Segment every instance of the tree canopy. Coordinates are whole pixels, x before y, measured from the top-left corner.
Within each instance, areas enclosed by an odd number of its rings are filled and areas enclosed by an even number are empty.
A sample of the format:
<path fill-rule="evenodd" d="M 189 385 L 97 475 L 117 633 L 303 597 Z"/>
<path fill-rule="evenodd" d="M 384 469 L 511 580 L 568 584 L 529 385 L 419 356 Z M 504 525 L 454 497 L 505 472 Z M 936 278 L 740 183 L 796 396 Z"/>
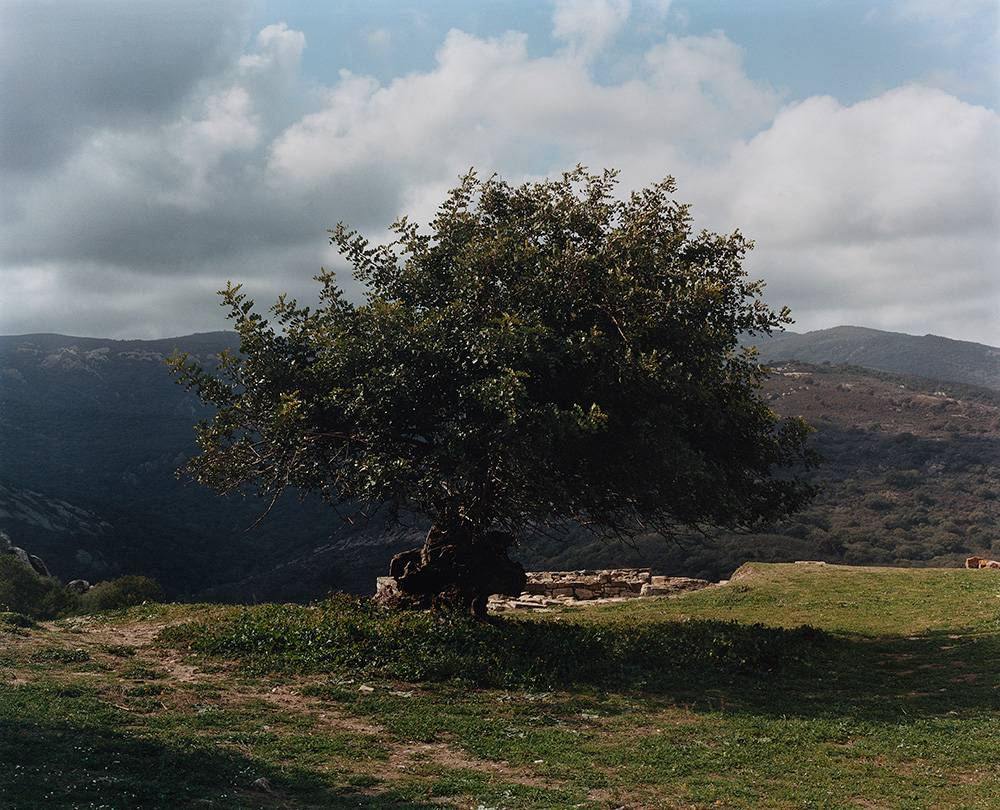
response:
<path fill-rule="evenodd" d="M 349 300 L 332 270 L 319 273 L 319 306 L 308 308 L 282 295 L 265 318 L 237 284 L 220 293 L 242 341 L 239 354 L 225 354 L 215 375 L 184 356 L 173 359 L 174 369 L 217 413 L 197 428 L 201 452 L 187 468 L 197 480 L 225 492 L 250 486 L 273 498 L 287 488 L 321 492 L 333 502 L 380 505 L 425 516 L 442 531 L 460 526 L 471 537 L 580 524 L 620 538 L 651 531 L 669 534 L 683 527 L 753 529 L 788 514 L 807 502 L 812 490 L 794 471 L 808 461 L 803 421 L 780 421 L 758 395 L 766 370 L 740 342 L 741 336 L 767 334 L 791 321 L 787 309 L 774 310 L 762 300 L 763 283 L 748 278 L 742 263 L 752 243 L 739 232 L 722 235 L 694 229 L 688 205 L 675 201 L 672 177 L 624 197 L 616 196 L 616 173 L 576 169 L 557 179 L 515 185 L 469 173 L 448 195 L 426 230 L 404 217 L 392 225 L 393 240 L 379 245 L 340 224 L 330 236 L 365 292 L 361 303 Z"/>

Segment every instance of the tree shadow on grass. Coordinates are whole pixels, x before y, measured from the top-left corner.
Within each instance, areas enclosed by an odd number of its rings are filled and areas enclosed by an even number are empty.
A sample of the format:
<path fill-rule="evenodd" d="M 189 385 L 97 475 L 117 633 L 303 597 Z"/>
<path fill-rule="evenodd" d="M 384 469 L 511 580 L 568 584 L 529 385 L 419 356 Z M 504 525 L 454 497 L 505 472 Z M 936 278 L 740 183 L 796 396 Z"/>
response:
<path fill-rule="evenodd" d="M 0 807 L 27 810 L 34 808 L 131 808 L 171 810 L 192 807 L 245 808 L 301 808 L 426 810 L 430 805 L 411 802 L 391 792 L 373 796 L 348 789 L 335 789 L 308 772 L 281 770 L 231 752 L 182 741 L 171 743 L 139 738 L 107 729 L 61 722 L 0 719 Z M 262 777 L 268 780 L 270 791 L 253 787 L 253 781 Z"/>
<path fill-rule="evenodd" d="M 1000 634 L 951 635 L 940 633 L 927 633 L 916 636 L 867 639 L 837 637 L 805 667 L 792 667 L 768 679 L 742 678 L 738 685 L 676 689 L 675 693 L 695 698 L 693 704 L 770 715 L 893 723 L 911 723 L 923 720 L 958 719 L 1000 712 Z"/>
<path fill-rule="evenodd" d="M 680 623 L 667 622 L 651 625 L 659 630 L 657 643 L 635 647 L 623 645 L 616 678 L 588 678 L 586 672 L 569 675 L 558 687 L 609 688 L 616 679 L 622 689 L 640 693 L 652 703 L 684 704 L 697 711 L 743 712 L 758 715 L 897 723 L 975 716 L 1000 712 L 1000 634 L 931 632 L 918 635 L 875 638 L 829 634 L 804 627 L 791 630 L 754 625 L 698 621 Z"/>
<path fill-rule="evenodd" d="M 787 629 L 733 622 L 668 620 L 631 626 L 593 626 L 554 622 L 514 622 L 498 631 L 505 657 L 495 660 L 479 679 L 506 681 L 507 686 L 639 692 L 652 702 L 684 703 L 696 710 L 725 710 L 784 717 L 827 718 L 880 722 L 913 722 L 920 719 L 960 717 L 1000 711 L 1000 634 L 931 632 L 915 636 L 874 638 L 831 634 L 806 627 Z"/>
<path fill-rule="evenodd" d="M 325 674 L 423 683 L 440 682 L 473 687 L 538 691 L 561 690 L 641 693 L 651 700 L 682 701 L 694 707 L 727 707 L 768 714 L 865 719 L 935 717 L 1000 709 L 995 662 L 1000 661 L 1000 634 L 966 630 L 956 637 L 938 631 L 912 637 L 870 637 L 836 635 L 806 626 L 791 629 L 718 620 L 579 622 L 557 616 L 545 621 L 503 617 L 485 625 L 461 616 L 385 612 L 352 600 L 331 600 L 315 610 L 273 604 L 246 609 L 219 623 L 194 622 L 167 628 L 159 642 L 204 654 L 240 660 L 252 671 Z"/>

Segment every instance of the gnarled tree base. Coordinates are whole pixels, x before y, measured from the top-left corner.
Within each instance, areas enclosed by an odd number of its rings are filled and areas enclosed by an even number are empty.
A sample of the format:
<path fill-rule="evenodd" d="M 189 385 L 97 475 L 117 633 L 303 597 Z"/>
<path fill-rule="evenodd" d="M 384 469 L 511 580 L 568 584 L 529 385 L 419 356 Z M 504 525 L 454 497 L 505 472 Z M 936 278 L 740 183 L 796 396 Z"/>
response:
<path fill-rule="evenodd" d="M 451 607 L 469 611 L 478 618 L 485 618 L 488 598 L 492 594 L 519 595 L 525 587 L 526 575 L 522 565 L 510 559 L 508 551 L 515 541 L 511 535 L 493 531 L 478 535 L 462 527 L 446 530 L 432 527 L 422 547 L 395 555 L 390 562 L 389 575 L 395 579 L 399 590 L 396 602 L 399 606 L 416 608 Z"/>

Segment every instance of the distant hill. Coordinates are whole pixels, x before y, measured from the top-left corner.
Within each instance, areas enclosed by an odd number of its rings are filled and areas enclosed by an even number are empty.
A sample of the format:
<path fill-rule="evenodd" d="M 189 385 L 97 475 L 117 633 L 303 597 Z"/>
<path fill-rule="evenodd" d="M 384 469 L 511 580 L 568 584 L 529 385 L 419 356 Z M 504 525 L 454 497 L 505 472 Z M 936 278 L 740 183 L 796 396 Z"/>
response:
<path fill-rule="evenodd" d="M 748 559 L 773 562 L 817 558 L 831 563 L 901 565 L 959 565 L 967 555 L 1000 557 L 1000 391 L 852 367 L 790 363 L 777 365 L 763 392 L 771 407 L 782 416 L 803 416 L 815 429 L 811 442 L 823 459 L 812 479 L 821 487 L 816 501 L 800 513 L 755 535 L 724 534 L 707 540 L 696 536 L 672 545 L 650 537 L 629 548 L 580 537 L 577 543 L 537 542 L 527 549 L 529 563 L 540 569 L 569 568 L 584 560 L 590 566 L 651 565 L 665 571 L 710 579 L 724 577 Z"/>
<path fill-rule="evenodd" d="M 156 576 L 173 596 L 191 595 L 265 571 L 276 572 L 289 559 L 361 534 L 316 500 L 284 499 L 255 530 L 248 531 L 266 507 L 258 498 L 223 497 L 174 476 L 177 468 L 196 451 L 193 425 L 210 414 L 195 397 L 175 383 L 163 361 L 176 349 L 188 352 L 210 367 L 219 350 L 239 347 L 235 332 L 216 332 L 152 341 L 118 341 L 47 334 L 0 337 L 0 524 L 17 542 L 43 557 L 57 576 L 97 580 L 130 572 Z M 245 598 L 305 598 L 332 588 L 363 590 L 385 566 L 383 558 L 366 564 L 332 558 L 305 572 L 300 569 L 276 591 L 254 585 L 245 589 Z M 368 529 L 384 540 L 380 529 Z"/>
<path fill-rule="evenodd" d="M 381 523 L 353 527 L 318 500 L 287 497 L 250 532 L 265 505 L 256 498 L 222 497 L 175 477 L 174 470 L 195 451 L 193 423 L 209 415 L 196 398 L 175 383 L 162 362 L 175 348 L 192 353 L 210 366 L 215 352 L 238 345 L 234 333 L 220 332 L 154 341 L 117 341 L 49 335 L 0 337 L 0 524 L 19 544 L 42 556 L 59 577 L 97 579 L 140 572 L 159 578 L 171 595 L 234 601 L 309 599 L 332 589 L 367 592 L 394 552 L 417 544 L 421 528 L 387 531 Z M 811 558 L 856 564 L 954 564 L 969 553 L 1000 556 L 1000 392 L 988 388 L 841 365 L 790 363 L 775 362 L 780 342 L 765 353 L 776 369 L 764 392 L 778 414 L 804 417 L 817 428 L 812 441 L 826 461 L 814 476 L 823 489 L 814 506 L 759 535 L 692 538 L 677 545 L 646 537 L 631 548 L 582 535 L 565 542 L 530 537 L 518 551 L 527 566 L 542 569 L 648 564 L 670 573 L 719 579 L 750 559 L 777 561 Z M 916 341 L 944 341 L 949 352 L 977 344 L 892 335 Z M 974 369 L 970 348 L 948 367 Z M 940 367 L 940 358 L 924 358 L 923 367 Z M 889 333 L 844 328 L 877 336 Z M 988 367 L 979 353 L 979 374 Z"/>
<path fill-rule="evenodd" d="M 1000 348 L 931 335 L 917 336 L 853 326 L 840 326 L 801 334 L 792 332 L 779 333 L 757 343 L 763 361 L 769 363 L 787 360 L 795 360 L 816 364 L 848 364 L 897 373 L 982 386 L 1000 390 Z"/>

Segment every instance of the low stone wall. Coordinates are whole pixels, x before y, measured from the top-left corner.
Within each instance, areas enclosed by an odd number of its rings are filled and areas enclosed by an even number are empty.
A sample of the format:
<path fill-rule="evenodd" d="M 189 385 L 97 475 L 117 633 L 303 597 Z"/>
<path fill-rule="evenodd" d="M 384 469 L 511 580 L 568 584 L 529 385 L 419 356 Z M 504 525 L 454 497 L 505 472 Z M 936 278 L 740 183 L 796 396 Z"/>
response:
<path fill-rule="evenodd" d="M 518 597 L 494 596 L 490 598 L 490 609 L 494 611 L 528 610 L 560 606 L 576 602 L 672 595 L 706 587 L 714 583 L 699 579 L 653 575 L 650 568 L 623 568 L 619 569 L 590 569 L 571 571 L 551 571 L 527 572 L 525 591 Z M 388 600 L 397 592 L 397 581 L 391 577 L 378 577 L 375 599 Z"/>
<path fill-rule="evenodd" d="M 499 612 L 510 610 L 535 610 L 566 605 L 571 603 L 657 596 L 667 596 L 706 587 L 714 583 L 699 579 L 653 575 L 650 568 L 620 569 L 528 572 L 525 592 L 515 598 L 495 596 L 490 599 L 490 609 Z"/>
<path fill-rule="evenodd" d="M 528 572 L 525 593 L 553 598 L 560 597 L 582 600 L 662 595 L 700 588 L 710 584 L 706 581 L 688 578 L 653 575 L 650 568 L 618 569 Z"/>

